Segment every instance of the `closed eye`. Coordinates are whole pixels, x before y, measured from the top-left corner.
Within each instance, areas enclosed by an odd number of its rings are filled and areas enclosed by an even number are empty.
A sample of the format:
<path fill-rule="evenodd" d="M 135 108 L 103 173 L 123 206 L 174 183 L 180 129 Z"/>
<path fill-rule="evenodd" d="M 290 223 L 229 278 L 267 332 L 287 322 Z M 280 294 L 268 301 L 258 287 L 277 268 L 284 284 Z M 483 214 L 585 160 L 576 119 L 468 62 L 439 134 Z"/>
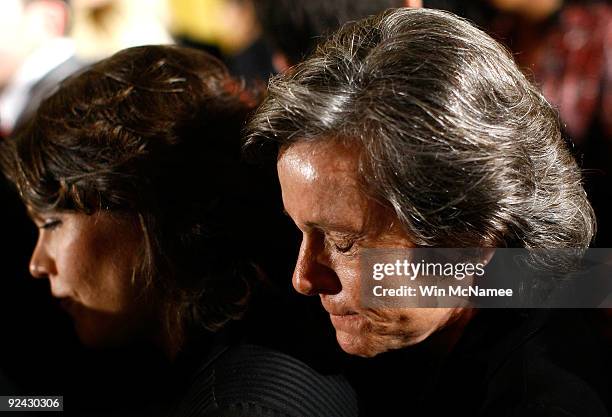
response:
<path fill-rule="evenodd" d="M 332 248 L 339 253 L 346 255 L 352 255 L 355 248 L 355 244 L 359 237 L 352 235 L 343 235 L 326 235 L 325 239 L 327 243 L 328 248 Z"/>
<path fill-rule="evenodd" d="M 41 226 L 38 227 L 41 229 L 48 230 L 52 230 L 56 228 L 60 225 L 61 225 L 61 220 L 57 219 L 48 219 L 50 220 L 46 220 Z"/>
<path fill-rule="evenodd" d="M 354 242 L 350 241 L 352 242 L 344 242 L 340 244 L 336 243 L 335 242 L 334 246 L 336 249 L 338 251 L 342 253 L 347 253 L 352 249 Z"/>

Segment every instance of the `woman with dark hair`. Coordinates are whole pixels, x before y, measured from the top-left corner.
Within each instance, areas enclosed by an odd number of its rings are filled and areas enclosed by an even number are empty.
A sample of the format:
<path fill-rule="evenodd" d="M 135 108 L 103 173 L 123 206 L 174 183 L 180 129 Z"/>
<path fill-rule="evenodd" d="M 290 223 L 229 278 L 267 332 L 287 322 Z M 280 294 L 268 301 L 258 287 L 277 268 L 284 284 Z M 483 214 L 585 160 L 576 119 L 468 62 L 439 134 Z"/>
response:
<path fill-rule="evenodd" d="M 180 385 L 177 415 L 293 415 L 326 416 L 353 415 L 356 409 L 350 387 L 338 376 L 324 377 L 286 354 L 241 342 L 230 322 L 241 320 L 264 272 L 259 261 L 284 243 L 269 233 L 273 199 L 262 173 L 241 163 L 240 132 L 248 113 L 257 105 L 257 97 L 232 78 L 220 62 L 205 53 L 173 46 L 149 46 L 124 50 L 64 82 L 56 93 L 44 102 L 33 119 L 11 142 L 5 142 L 2 157 L 3 172 L 16 185 L 40 234 L 29 265 L 32 276 L 49 280 L 52 294 L 73 319 L 78 337 L 86 346 L 118 346 L 137 339 L 150 341 L 187 372 L 189 384 Z"/>

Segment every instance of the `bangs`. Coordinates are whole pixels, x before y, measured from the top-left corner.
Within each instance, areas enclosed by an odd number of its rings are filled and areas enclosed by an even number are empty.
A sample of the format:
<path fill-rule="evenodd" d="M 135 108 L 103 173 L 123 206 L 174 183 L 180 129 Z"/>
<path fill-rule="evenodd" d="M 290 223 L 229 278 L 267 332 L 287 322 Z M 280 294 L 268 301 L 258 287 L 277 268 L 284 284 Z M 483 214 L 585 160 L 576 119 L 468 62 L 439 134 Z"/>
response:
<path fill-rule="evenodd" d="M 86 205 L 82 193 L 76 183 L 77 178 L 70 173 L 76 170 L 71 166 L 68 149 L 62 149 L 61 142 L 47 139 L 55 134 L 52 121 L 47 122 L 36 116 L 11 138 L 6 140 L 2 143 L 2 147 L 0 160 L 1 168 L 8 180 L 14 184 L 22 199 L 26 205 L 38 211 L 65 210 L 75 210 L 89 213 L 93 212 L 91 205 Z"/>

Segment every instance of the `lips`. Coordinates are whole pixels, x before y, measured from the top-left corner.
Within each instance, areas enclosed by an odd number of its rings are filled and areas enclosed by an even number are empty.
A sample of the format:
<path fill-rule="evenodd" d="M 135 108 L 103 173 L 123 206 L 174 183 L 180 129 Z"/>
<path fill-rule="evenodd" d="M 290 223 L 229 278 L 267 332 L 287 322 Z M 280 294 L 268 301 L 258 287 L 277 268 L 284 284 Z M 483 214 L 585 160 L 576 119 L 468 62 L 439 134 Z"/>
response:
<path fill-rule="evenodd" d="M 337 331 L 348 333 L 356 335 L 361 333 L 361 331 L 364 322 L 364 318 L 358 314 L 354 313 L 352 314 L 340 315 L 336 315 L 330 314 L 330 319 L 333 326 Z"/>
<path fill-rule="evenodd" d="M 332 316 L 344 316 L 355 315 L 358 313 L 346 306 L 342 305 L 334 304 L 322 298 L 321 301 L 323 308 Z"/>
<path fill-rule="evenodd" d="M 344 305 L 334 304 L 323 298 L 322 299 L 322 304 L 324 309 L 329 313 L 332 324 L 336 330 L 355 332 L 359 329 L 363 320 L 363 317 L 355 311 Z"/>
<path fill-rule="evenodd" d="M 325 309 L 330 315 L 337 316 L 344 316 L 357 315 L 357 313 L 353 311 L 346 309 L 335 309 L 329 310 Z"/>

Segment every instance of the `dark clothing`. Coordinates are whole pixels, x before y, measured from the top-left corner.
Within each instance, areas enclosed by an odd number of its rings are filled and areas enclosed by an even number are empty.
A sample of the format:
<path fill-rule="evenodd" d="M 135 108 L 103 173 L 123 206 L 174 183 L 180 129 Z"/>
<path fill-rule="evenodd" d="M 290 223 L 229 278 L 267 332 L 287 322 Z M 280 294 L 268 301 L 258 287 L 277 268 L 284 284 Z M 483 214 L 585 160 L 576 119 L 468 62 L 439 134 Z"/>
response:
<path fill-rule="evenodd" d="M 15 395 L 17 392 L 15 387 L 13 383 L 0 371 L 0 395 Z"/>
<path fill-rule="evenodd" d="M 235 347 L 223 346 L 215 348 L 201 366 L 195 369 L 187 393 L 181 402 L 175 415 L 182 417 L 200 416 L 231 417 L 283 416 L 290 417 L 346 417 L 358 415 L 357 404 L 354 392 L 344 378 L 338 375 L 322 376 L 303 363 L 285 354 L 255 345 L 242 345 Z"/>
<path fill-rule="evenodd" d="M 442 359 L 429 353 L 431 347 L 424 342 L 414 347 L 384 354 L 368 362 L 357 363 L 357 374 L 350 375 L 368 416 L 412 416 L 439 415 L 500 417 L 505 416 L 561 416 L 592 417 L 608 415 L 602 402 L 610 391 L 605 379 L 609 377 L 609 361 L 592 333 L 583 325 L 579 312 L 572 311 L 550 314 L 546 311 L 482 310 L 476 315 L 451 353 Z"/>
<path fill-rule="evenodd" d="M 264 285 L 252 294 L 254 300 L 248 312 L 242 320 L 230 323 L 214 335 L 198 332 L 199 337 L 191 337 L 186 349 L 181 352 L 174 364 L 175 396 L 178 400 L 178 406 L 173 415 L 177 417 L 201 416 L 206 417 L 355 417 L 359 416 L 356 393 L 342 374 L 343 363 L 340 359 L 345 356 L 338 347 L 328 322 L 321 323 L 320 308 L 318 301 L 299 296 L 293 297 L 280 296 L 273 288 Z"/>
<path fill-rule="evenodd" d="M 349 417 L 358 415 L 357 400 L 353 390 L 344 377 L 338 374 L 323 375 L 299 360 L 282 352 L 261 346 L 237 342 L 230 329 L 214 336 L 214 340 L 205 337 L 181 355 L 176 364 L 176 378 L 184 383 L 177 386 L 179 403 L 174 415 L 178 417 L 256 417 L 261 416 L 290 417 Z"/>

